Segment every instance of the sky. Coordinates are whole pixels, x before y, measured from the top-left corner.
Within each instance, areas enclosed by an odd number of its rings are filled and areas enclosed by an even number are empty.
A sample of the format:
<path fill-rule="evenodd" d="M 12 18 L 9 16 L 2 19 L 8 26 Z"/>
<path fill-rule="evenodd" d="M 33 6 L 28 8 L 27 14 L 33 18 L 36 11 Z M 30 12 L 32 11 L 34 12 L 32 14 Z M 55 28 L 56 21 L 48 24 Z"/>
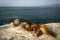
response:
<path fill-rule="evenodd" d="M 27 6 L 43 6 L 53 4 L 60 4 L 60 0 L 0 0 L 0 6 L 24 6 L 22 7 Z"/>

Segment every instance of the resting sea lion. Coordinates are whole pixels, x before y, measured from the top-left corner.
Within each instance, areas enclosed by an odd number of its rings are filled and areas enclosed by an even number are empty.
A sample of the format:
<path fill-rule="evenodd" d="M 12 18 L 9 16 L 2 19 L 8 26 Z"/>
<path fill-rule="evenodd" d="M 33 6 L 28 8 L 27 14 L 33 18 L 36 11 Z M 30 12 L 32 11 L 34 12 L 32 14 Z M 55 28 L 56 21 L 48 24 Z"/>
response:
<path fill-rule="evenodd" d="M 49 30 L 47 29 L 45 24 L 39 24 L 39 28 L 42 32 L 43 34 L 47 34 L 55 37 L 56 36 L 54 32 L 51 30 Z"/>
<path fill-rule="evenodd" d="M 22 22 L 22 26 L 25 30 L 30 31 L 30 25 L 26 22 Z"/>
<path fill-rule="evenodd" d="M 37 24 L 33 23 L 31 26 L 32 31 L 33 30 L 37 37 L 41 35 L 42 33 L 42 32 L 39 28 Z"/>
<path fill-rule="evenodd" d="M 37 30 L 38 26 L 37 24 L 33 23 L 31 25 L 31 29 L 35 32 Z"/>
<path fill-rule="evenodd" d="M 36 32 L 36 34 L 38 37 L 43 34 L 41 30 L 38 28 Z"/>
<path fill-rule="evenodd" d="M 48 34 L 48 32 L 46 26 L 43 24 L 39 24 L 39 28 L 42 32 L 44 34 Z"/>

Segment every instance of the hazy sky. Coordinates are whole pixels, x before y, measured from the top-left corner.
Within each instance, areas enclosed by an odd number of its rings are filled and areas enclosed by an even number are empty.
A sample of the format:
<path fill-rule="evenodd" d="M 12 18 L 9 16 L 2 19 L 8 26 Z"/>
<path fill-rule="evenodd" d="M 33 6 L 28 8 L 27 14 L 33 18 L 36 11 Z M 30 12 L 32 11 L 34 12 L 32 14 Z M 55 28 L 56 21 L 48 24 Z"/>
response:
<path fill-rule="evenodd" d="M 60 0 L 0 0 L 0 6 L 42 6 L 52 4 L 60 4 Z"/>

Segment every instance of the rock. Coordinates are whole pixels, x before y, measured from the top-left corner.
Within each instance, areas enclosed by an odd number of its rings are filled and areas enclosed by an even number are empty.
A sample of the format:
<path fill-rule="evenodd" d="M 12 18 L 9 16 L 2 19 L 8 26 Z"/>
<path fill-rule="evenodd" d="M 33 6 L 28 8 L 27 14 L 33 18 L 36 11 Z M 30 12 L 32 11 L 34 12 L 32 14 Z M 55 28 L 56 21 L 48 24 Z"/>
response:
<path fill-rule="evenodd" d="M 34 36 L 34 33 L 33 32 L 29 32 L 22 28 L 22 26 L 15 27 L 13 28 L 14 27 L 10 28 L 4 28 L 0 29 L 0 40 L 60 40 L 60 24 L 56 23 L 51 23 L 49 24 L 45 24 L 47 27 L 53 31 L 55 31 L 57 35 L 56 37 L 52 37 L 51 35 L 44 34 L 38 37 Z"/>
<path fill-rule="evenodd" d="M 37 38 L 40 40 L 58 40 L 50 35 L 44 34 L 39 37 Z"/>

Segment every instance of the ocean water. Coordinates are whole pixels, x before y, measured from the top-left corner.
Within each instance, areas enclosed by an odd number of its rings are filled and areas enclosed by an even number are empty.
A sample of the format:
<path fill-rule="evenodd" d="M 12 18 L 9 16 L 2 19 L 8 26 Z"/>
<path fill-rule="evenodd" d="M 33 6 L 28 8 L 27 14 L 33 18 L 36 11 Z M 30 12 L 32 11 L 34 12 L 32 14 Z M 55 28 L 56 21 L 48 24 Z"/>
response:
<path fill-rule="evenodd" d="M 60 22 L 60 7 L 0 7 L 0 25 L 8 24 L 8 23 L 12 22 L 15 18 L 19 18 L 21 22 L 25 21 L 29 23 L 54 23 L 52 22 L 56 23 L 54 22 Z"/>

